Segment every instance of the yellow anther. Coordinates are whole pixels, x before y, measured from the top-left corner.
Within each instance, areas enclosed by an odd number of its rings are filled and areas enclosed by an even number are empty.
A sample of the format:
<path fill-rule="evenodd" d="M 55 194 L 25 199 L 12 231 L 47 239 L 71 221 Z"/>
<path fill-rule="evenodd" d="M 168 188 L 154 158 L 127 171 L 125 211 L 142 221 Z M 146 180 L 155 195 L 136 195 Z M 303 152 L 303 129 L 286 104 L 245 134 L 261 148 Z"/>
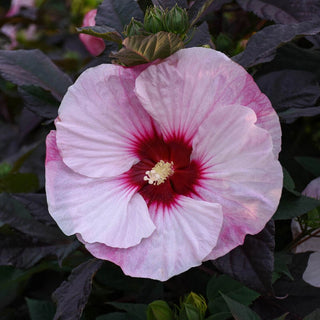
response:
<path fill-rule="evenodd" d="M 146 171 L 145 173 L 144 180 L 151 184 L 155 185 L 159 185 L 165 182 L 167 178 L 173 174 L 174 173 L 173 166 L 173 162 L 166 162 L 162 160 L 160 160 L 150 171 Z"/>

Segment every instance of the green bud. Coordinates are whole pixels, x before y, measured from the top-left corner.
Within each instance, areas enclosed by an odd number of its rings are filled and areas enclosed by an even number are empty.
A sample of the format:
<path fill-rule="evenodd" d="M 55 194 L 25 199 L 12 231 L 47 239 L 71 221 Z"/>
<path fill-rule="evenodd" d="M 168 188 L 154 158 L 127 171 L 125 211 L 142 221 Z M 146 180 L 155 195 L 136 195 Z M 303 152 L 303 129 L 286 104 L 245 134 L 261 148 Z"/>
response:
<path fill-rule="evenodd" d="M 132 18 L 129 24 L 125 26 L 124 31 L 124 33 L 127 37 L 137 35 L 141 35 L 143 32 L 143 25 L 142 23 L 138 21 L 133 18 Z"/>
<path fill-rule="evenodd" d="M 181 309 L 180 311 L 179 320 L 203 320 L 207 309 L 207 307 L 205 299 L 200 295 L 194 294 L 196 293 L 191 292 L 184 300 L 181 304 Z"/>
<path fill-rule="evenodd" d="M 160 300 L 156 300 L 149 304 L 147 310 L 147 320 L 174 320 L 174 316 L 172 311 L 169 306 L 165 301 Z"/>
<path fill-rule="evenodd" d="M 166 31 L 182 35 L 186 33 L 189 27 L 189 23 L 188 16 L 186 10 L 179 7 L 178 8 L 177 3 L 165 16 L 165 21 L 164 21 L 166 29 Z"/>
<path fill-rule="evenodd" d="M 161 8 L 155 7 L 151 7 L 146 10 L 146 11 L 144 19 L 144 28 L 145 30 L 155 34 L 156 33 L 160 31 L 165 31 L 164 22 L 163 24 L 164 14 L 164 10 Z"/>

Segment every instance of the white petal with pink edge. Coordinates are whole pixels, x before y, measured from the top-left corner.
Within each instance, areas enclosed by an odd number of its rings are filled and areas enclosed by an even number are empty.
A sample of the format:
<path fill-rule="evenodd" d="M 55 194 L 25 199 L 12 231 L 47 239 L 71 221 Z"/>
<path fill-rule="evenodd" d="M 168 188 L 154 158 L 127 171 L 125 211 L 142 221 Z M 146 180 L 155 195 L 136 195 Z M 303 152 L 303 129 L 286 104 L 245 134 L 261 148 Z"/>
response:
<path fill-rule="evenodd" d="M 302 194 L 308 197 L 314 198 L 320 200 L 320 177 L 317 178 L 312 180 L 306 187 L 303 191 Z"/>
<path fill-rule="evenodd" d="M 150 217 L 147 206 L 143 198 L 132 189 L 127 188 L 120 178 L 108 179 L 100 179 L 83 176 L 69 169 L 62 161 L 57 148 L 55 138 L 55 131 L 51 131 L 47 138 L 46 181 L 46 188 L 49 211 L 51 215 L 65 234 L 69 235 L 79 233 L 86 242 L 100 242 L 112 247 L 125 248 L 136 245 L 140 242 L 142 238 L 149 237 L 153 232 L 155 227 Z"/>
<path fill-rule="evenodd" d="M 139 139 L 147 136 L 153 132 L 152 120 L 141 106 L 133 91 L 134 84 L 139 68 L 125 68 L 118 66 L 104 64 L 97 67 L 86 70 L 69 89 L 63 100 L 59 109 L 59 115 L 56 121 L 57 133 L 57 144 L 64 163 L 73 170 L 89 177 L 111 177 L 116 176 L 130 169 L 132 165 L 138 162 L 134 149 L 135 145 Z"/>
<path fill-rule="evenodd" d="M 221 204 L 224 217 L 222 229 L 217 245 L 206 259 L 214 259 L 223 255 L 242 243 L 246 234 L 255 234 L 261 231 L 276 210 L 280 199 L 282 187 L 282 170 L 279 162 L 275 159 L 272 149 L 272 143 L 270 135 L 267 131 L 256 126 L 256 115 L 251 109 L 237 105 L 216 107 L 207 119 L 203 122 L 193 140 L 193 147 L 192 158 L 203 165 L 203 172 L 202 177 L 196 187 L 196 191 L 203 200 Z"/>
<path fill-rule="evenodd" d="M 315 252 L 310 255 L 309 258 L 306 270 L 303 274 L 303 280 L 311 285 L 316 287 L 320 287 L 320 272 L 319 274 L 320 266 L 320 252 Z"/>
<path fill-rule="evenodd" d="M 119 265 L 125 274 L 136 277 L 145 277 L 164 281 L 173 276 L 183 272 L 192 267 L 200 265 L 205 258 L 215 245 L 219 236 L 223 218 L 220 205 L 182 196 L 179 197 L 177 205 L 167 208 L 150 209 L 153 221 L 156 226 L 156 230 L 149 238 L 143 239 L 139 245 L 126 249 L 121 249 L 111 248 L 99 243 L 86 244 L 86 248 L 95 256 L 99 258 L 109 260 Z"/>
<path fill-rule="evenodd" d="M 254 110 L 257 116 L 257 125 L 267 130 L 272 135 L 274 152 L 277 157 L 280 150 L 280 142 L 281 133 L 279 119 L 266 96 L 262 94 L 250 75 L 239 65 L 235 63 L 222 53 L 211 49 L 199 48 L 189 48 L 180 50 L 165 60 L 147 68 L 136 80 L 136 92 L 143 106 L 154 119 L 159 123 L 164 136 L 168 138 L 174 135 L 182 136 L 187 140 L 191 139 L 199 126 L 206 118 L 216 105 L 227 105 L 236 104 L 246 106 Z"/>

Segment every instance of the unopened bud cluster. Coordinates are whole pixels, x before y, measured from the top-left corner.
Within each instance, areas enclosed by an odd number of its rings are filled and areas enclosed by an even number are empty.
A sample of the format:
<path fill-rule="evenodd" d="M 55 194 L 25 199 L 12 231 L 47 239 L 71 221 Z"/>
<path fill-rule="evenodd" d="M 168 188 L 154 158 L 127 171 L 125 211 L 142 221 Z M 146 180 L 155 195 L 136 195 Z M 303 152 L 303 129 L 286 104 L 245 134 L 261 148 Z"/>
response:
<path fill-rule="evenodd" d="M 126 36 L 145 35 L 151 33 L 155 34 L 158 32 L 162 31 L 174 33 L 183 36 L 185 35 L 189 28 L 189 21 L 188 16 L 186 10 L 179 7 L 176 4 L 171 10 L 165 9 L 158 7 L 151 7 L 147 9 L 145 15 L 144 19 L 144 23 L 139 22 L 133 18 L 130 22 L 125 28 L 124 32 Z"/>

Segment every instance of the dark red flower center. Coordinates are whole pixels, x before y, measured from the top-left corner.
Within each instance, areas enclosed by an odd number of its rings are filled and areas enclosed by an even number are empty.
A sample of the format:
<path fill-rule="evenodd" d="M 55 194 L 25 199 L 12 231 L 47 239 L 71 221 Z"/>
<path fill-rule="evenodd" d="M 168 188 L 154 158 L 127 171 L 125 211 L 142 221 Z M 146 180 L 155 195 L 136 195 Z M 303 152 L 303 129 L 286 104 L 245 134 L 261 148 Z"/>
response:
<path fill-rule="evenodd" d="M 149 206 L 152 204 L 170 206 L 175 203 L 176 197 L 179 195 L 189 196 L 195 193 L 194 188 L 198 181 L 201 175 L 201 171 L 200 164 L 195 161 L 190 161 L 192 149 L 191 145 L 186 142 L 181 138 L 173 138 L 168 141 L 165 141 L 156 134 L 151 138 L 147 138 L 141 141 L 136 144 L 135 152 L 141 161 L 133 166 L 128 173 L 129 184 L 138 187 L 138 191 L 143 197 Z M 172 171 L 164 171 L 164 181 L 159 182 L 149 179 L 151 170 L 158 166 L 163 166 L 163 162 L 167 168 L 171 167 Z"/>

